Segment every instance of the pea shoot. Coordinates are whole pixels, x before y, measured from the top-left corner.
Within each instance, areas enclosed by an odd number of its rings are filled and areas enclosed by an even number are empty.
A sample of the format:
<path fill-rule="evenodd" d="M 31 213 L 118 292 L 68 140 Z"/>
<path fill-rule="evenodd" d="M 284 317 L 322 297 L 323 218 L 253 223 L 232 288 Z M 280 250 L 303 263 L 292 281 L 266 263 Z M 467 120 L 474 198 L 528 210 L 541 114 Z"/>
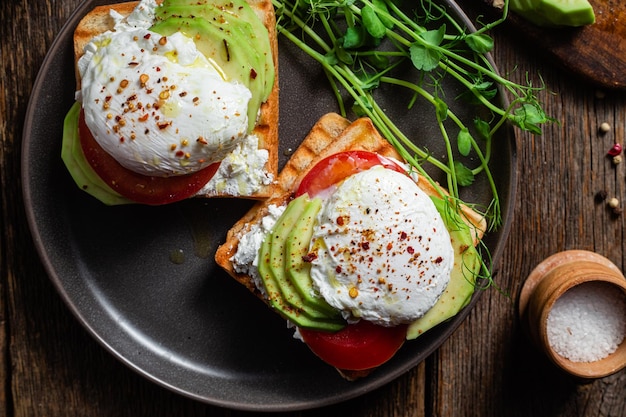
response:
<path fill-rule="evenodd" d="M 439 189 L 442 196 L 455 207 L 461 204 L 460 189 L 473 183 L 476 175 L 486 175 L 492 195 L 491 202 L 484 212 L 490 230 L 498 229 L 502 222 L 500 202 L 495 182 L 489 167 L 493 136 L 506 122 L 534 134 L 541 134 L 542 124 L 555 121 L 544 112 L 535 94 L 545 87 L 519 84 L 500 76 L 487 57 L 494 44 L 487 31 L 505 21 L 508 11 L 507 0 L 498 19 L 471 32 L 440 4 L 432 0 L 421 0 L 398 5 L 396 0 L 273 0 L 277 16 L 278 31 L 321 65 L 336 96 L 340 111 L 346 117 L 349 108 L 356 116 L 368 116 L 380 132 L 415 170 Z M 445 145 L 445 157 L 440 159 L 408 138 L 376 99 L 375 91 L 385 84 L 409 91 L 413 98 L 407 105 L 410 109 L 419 99 L 430 104 L 436 117 L 439 132 Z M 488 120 L 476 117 L 470 127 L 454 113 L 443 91 L 443 80 L 453 78 L 464 90 L 461 98 L 487 109 Z M 445 173 L 447 194 L 438 186 L 425 169 L 426 164 Z M 512 99 L 505 107 L 496 99 L 499 89 Z M 408 61 L 412 69 L 411 74 L 403 69 Z M 351 98 L 352 103 L 345 103 L 345 96 Z M 468 166 L 468 160 L 477 166 Z M 403 71 L 395 71 L 402 65 Z"/>

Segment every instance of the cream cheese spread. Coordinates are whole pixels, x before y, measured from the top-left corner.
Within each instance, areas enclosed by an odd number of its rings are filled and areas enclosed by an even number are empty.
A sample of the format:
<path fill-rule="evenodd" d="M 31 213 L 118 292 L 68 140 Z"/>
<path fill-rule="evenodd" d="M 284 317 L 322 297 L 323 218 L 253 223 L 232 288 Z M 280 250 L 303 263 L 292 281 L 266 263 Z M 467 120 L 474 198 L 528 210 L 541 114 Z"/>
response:
<path fill-rule="evenodd" d="M 253 280 L 257 288 L 266 296 L 266 292 L 258 271 L 259 254 L 259 250 L 265 238 L 271 231 L 277 221 L 285 210 L 286 205 L 278 206 L 272 204 L 268 206 L 268 213 L 264 216 L 260 222 L 253 224 L 247 232 L 239 236 L 239 242 L 237 250 L 235 254 L 231 259 L 235 271 L 249 275 Z"/>
<path fill-rule="evenodd" d="M 253 134 L 249 135 L 241 142 L 223 159 L 218 170 L 212 178 L 197 194 L 201 196 L 210 196 L 227 195 L 232 196 L 251 195 L 258 191 L 264 186 L 271 184 L 274 179 L 273 175 L 267 172 L 265 168 L 269 155 L 268 151 L 264 149 L 259 149 L 257 136 Z"/>

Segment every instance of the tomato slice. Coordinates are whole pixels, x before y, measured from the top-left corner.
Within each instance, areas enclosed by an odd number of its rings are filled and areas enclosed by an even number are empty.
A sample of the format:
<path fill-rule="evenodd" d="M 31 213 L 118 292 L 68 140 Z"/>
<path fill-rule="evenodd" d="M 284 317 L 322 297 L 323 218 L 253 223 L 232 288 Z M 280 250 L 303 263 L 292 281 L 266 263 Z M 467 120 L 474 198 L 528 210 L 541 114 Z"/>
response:
<path fill-rule="evenodd" d="M 406 173 L 406 169 L 391 159 L 375 153 L 367 151 L 347 151 L 332 155 L 321 160 L 308 172 L 302 180 L 295 195 L 298 196 L 307 193 L 312 197 L 324 193 L 332 192 L 336 185 L 349 176 L 358 172 L 363 171 L 378 165 L 382 165 L 385 167 L 399 172 Z"/>
<path fill-rule="evenodd" d="M 383 327 L 361 319 L 358 323 L 349 325 L 337 332 L 328 332 L 306 329 L 299 329 L 304 341 L 315 354 L 327 363 L 337 368 L 345 370 L 364 370 L 378 367 L 391 358 L 403 344 L 406 338 L 407 325 L 402 325 L 391 327 Z"/>
<path fill-rule="evenodd" d="M 162 205 L 186 199 L 194 195 L 212 178 L 219 167 L 219 163 L 215 163 L 195 173 L 184 175 L 168 177 L 146 176 L 132 171 L 124 167 L 100 146 L 94 138 L 85 122 L 82 110 L 79 119 L 79 134 L 82 148 L 86 159 L 97 174 L 113 189 L 123 196 L 135 202 L 150 205 Z"/>

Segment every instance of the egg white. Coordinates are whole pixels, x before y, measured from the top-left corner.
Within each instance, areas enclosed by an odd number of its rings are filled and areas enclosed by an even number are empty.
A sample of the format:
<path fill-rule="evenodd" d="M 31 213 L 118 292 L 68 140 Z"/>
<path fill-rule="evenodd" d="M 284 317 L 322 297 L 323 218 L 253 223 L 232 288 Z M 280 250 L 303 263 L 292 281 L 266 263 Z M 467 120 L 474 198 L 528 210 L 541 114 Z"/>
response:
<path fill-rule="evenodd" d="M 348 320 L 363 319 L 382 325 L 391 326 L 410 322 L 424 315 L 437 301 L 449 282 L 454 256 L 449 234 L 439 213 L 430 199 L 409 176 L 377 166 L 347 178 L 325 202 L 318 216 L 313 236 L 311 251 L 317 255 L 312 262 L 311 277 L 318 291 L 328 303 L 342 312 Z"/>

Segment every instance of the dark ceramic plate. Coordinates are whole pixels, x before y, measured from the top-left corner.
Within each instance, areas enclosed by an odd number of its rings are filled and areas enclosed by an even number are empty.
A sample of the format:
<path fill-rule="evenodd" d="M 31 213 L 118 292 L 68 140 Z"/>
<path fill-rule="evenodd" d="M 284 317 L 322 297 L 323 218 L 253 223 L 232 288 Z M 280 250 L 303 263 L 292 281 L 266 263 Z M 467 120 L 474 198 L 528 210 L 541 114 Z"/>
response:
<path fill-rule="evenodd" d="M 99 2 L 88 0 L 77 9 L 50 49 L 35 84 L 25 122 L 23 150 L 23 176 L 25 203 L 33 237 L 47 272 L 71 311 L 96 339 L 117 358 L 143 376 L 178 393 L 211 404 L 238 409 L 271 411 L 304 409 L 331 404 L 361 395 L 397 378 L 430 355 L 454 331 L 477 301 L 477 297 L 455 318 L 409 343 L 389 362 L 363 380 L 347 383 L 335 371 L 318 360 L 301 342 L 294 340 L 284 321 L 214 265 L 212 255 L 230 227 L 250 206 L 250 202 L 230 199 L 205 201 L 193 200 L 165 207 L 124 206 L 107 208 L 76 187 L 60 159 L 60 151 L 63 117 L 73 102 L 74 84 L 72 33 L 80 18 Z M 281 165 L 321 114 L 337 109 L 324 76 L 285 41 L 280 44 L 281 105 L 280 112 Z M 489 236 L 486 242 L 497 262 L 508 231 L 515 180 L 515 142 L 510 131 L 503 131 L 497 139 L 493 169 L 501 194 L 506 225 Z M 413 137 L 439 138 L 435 123 L 429 109 L 406 125 Z M 486 203 L 489 196 L 486 184 L 479 181 L 466 191 L 465 200 Z M 401 116 L 406 103 L 395 96 L 385 107 Z M 453 1 L 442 2 L 471 28 L 471 24 Z M 475 108 L 461 105 L 455 110 L 467 120 L 473 119 Z M 440 151 L 435 141 L 424 139 L 431 151 Z M 456 96 L 453 86 L 447 86 L 449 98 Z"/>

